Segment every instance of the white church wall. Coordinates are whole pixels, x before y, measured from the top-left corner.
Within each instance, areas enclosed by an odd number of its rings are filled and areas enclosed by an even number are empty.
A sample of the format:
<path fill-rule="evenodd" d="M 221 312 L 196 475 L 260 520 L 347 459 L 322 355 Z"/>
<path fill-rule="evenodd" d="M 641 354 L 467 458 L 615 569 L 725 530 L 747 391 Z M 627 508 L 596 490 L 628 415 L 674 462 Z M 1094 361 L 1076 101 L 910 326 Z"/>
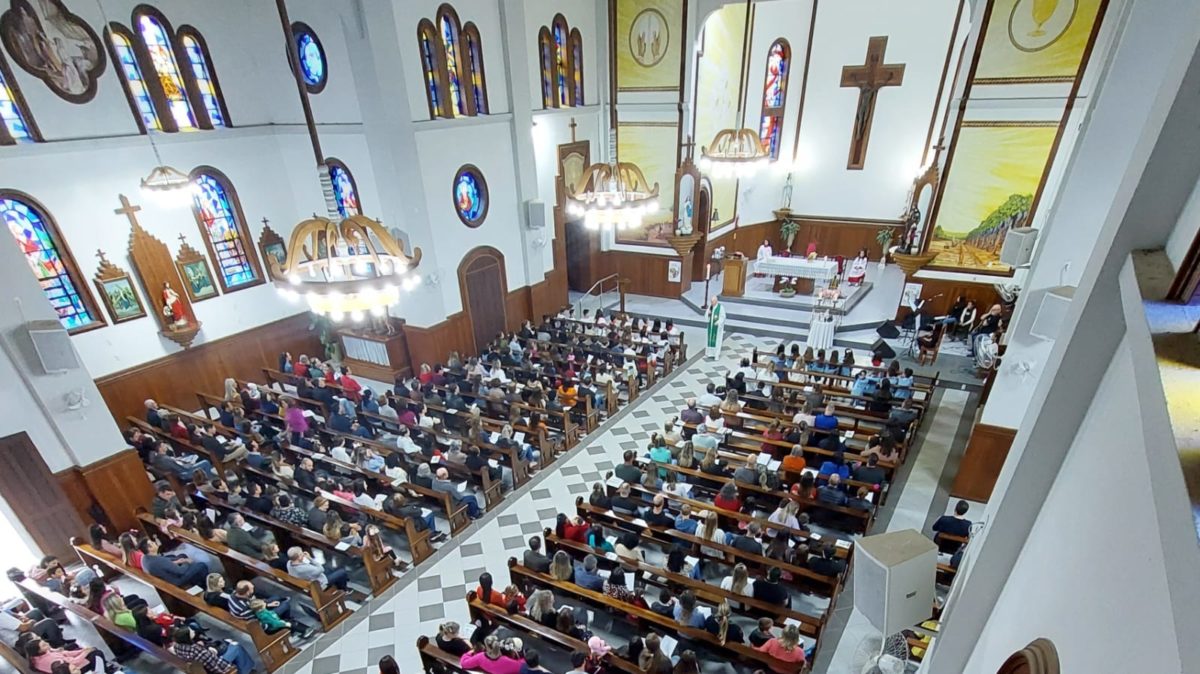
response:
<path fill-rule="evenodd" d="M 347 36 L 360 37 L 359 18 L 353 3 L 331 3 L 320 0 L 288 0 L 288 17 L 294 22 L 301 21 L 308 24 L 316 34 L 326 55 L 327 69 L 327 83 L 322 92 L 309 96 L 314 118 L 319 123 L 361 123 L 355 80 L 346 44 Z M 265 60 L 271 75 L 267 78 L 286 87 L 282 98 L 273 105 L 276 122 L 303 124 L 304 120 L 298 94 L 291 80 L 281 42 L 277 39 L 267 39 L 265 47 L 271 59 Z M 281 32 L 274 3 L 262 3 L 273 22 L 270 26 L 275 37 Z"/>
<path fill-rule="evenodd" d="M 929 127 L 957 7 L 956 0 L 930 0 L 917 13 L 906 3 L 855 1 L 819 4 L 797 156 L 792 160 L 795 182 L 792 210 L 806 215 L 892 219 L 904 208 L 906 194 L 921 164 L 922 147 Z M 888 36 L 885 64 L 907 64 L 903 85 L 884 88 L 878 95 L 865 167 L 861 170 L 846 170 L 846 165 L 859 90 L 840 87 L 842 67 L 864 62 L 869 37 Z M 738 206 L 743 224 L 772 219 L 770 211 L 777 206 L 786 172 L 778 166 L 769 181 L 757 181 L 749 198 L 744 194 Z M 786 12 L 787 2 L 761 4 L 757 24 L 805 25 L 810 17 L 800 7 Z M 751 90 L 761 97 L 763 61 L 774 31 L 756 27 L 750 73 Z M 793 43 L 793 58 L 798 59 L 789 82 L 789 100 L 799 96 L 803 43 Z M 756 97 L 747 107 L 748 118 L 756 118 L 762 101 Z M 785 139 L 790 143 L 794 132 L 785 127 Z M 784 122 L 794 128 L 795 116 L 789 116 Z"/>
<path fill-rule="evenodd" d="M 481 39 L 485 74 L 488 85 L 487 95 L 490 114 L 495 115 L 510 111 L 508 97 L 504 86 L 508 65 L 505 60 L 499 8 L 496 0 L 478 1 L 453 5 L 462 25 L 472 22 L 478 27 Z M 411 119 L 417 121 L 430 119 L 419 46 L 417 40 L 417 27 L 421 19 L 435 21 L 438 8 L 445 3 L 439 0 L 393 0 L 401 40 L 411 36 L 411 46 L 401 45 L 401 51 Z"/>
<path fill-rule="evenodd" d="M 1184 262 L 1189 249 L 1200 228 L 1200 182 L 1198 182 L 1187 202 L 1175 228 L 1171 233 L 1165 246 L 1165 251 L 1175 270 L 1179 270 Z"/>
<path fill-rule="evenodd" d="M 478 246 L 491 246 L 504 253 L 509 291 L 529 284 L 523 268 L 524 251 L 522 246 L 520 216 L 512 158 L 512 146 L 508 123 L 499 121 L 418 131 L 417 137 L 418 154 L 422 157 L 422 177 L 434 247 L 437 251 L 438 268 L 423 268 L 422 276 L 437 273 L 445 314 L 431 318 L 436 322 L 462 309 L 457 274 L 458 264 L 466 253 Z M 473 164 L 479 169 L 487 183 L 490 201 L 485 221 L 477 228 L 466 227 L 459 219 L 455 210 L 452 185 L 457 172 L 464 164 Z M 409 319 L 415 325 L 428 325 L 416 319 Z"/>
<path fill-rule="evenodd" d="M 534 234 L 534 238 L 545 237 L 547 244 L 541 252 L 543 272 L 550 272 L 553 268 L 553 247 L 549 244 L 553 240 L 554 226 L 552 213 L 557 197 L 555 184 L 558 171 L 558 145 L 571 142 L 571 119 L 576 121 L 575 140 L 589 142 L 592 162 L 599 160 L 607 142 L 603 137 L 600 105 L 582 108 L 534 113 L 533 144 L 537 169 L 538 198 L 544 203 L 546 215 L 546 229 Z"/>

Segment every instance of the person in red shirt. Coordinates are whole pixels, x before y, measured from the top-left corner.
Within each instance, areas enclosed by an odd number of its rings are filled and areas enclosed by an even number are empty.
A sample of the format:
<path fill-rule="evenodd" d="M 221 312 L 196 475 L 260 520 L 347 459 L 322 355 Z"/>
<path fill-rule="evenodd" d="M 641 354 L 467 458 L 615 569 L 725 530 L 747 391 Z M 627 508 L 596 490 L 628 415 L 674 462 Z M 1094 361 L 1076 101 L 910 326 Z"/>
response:
<path fill-rule="evenodd" d="M 335 384 L 336 382 L 335 372 L 332 366 L 328 364 L 324 364 L 322 367 L 323 373 L 323 379 L 329 384 Z"/>
<path fill-rule="evenodd" d="M 780 420 L 773 420 L 768 429 L 764 432 L 763 437 L 768 442 L 763 442 L 761 446 L 761 452 L 769 454 L 774 459 L 778 458 L 779 447 L 769 441 L 782 441 L 785 435 Z"/>
<path fill-rule="evenodd" d="M 432 382 L 434 375 L 433 371 L 427 363 L 422 363 L 420 367 L 420 371 L 418 376 L 418 380 L 422 385 L 426 385 Z"/>
<path fill-rule="evenodd" d="M 732 482 L 727 482 L 720 490 L 714 500 L 714 505 L 718 508 L 733 511 L 741 511 L 742 502 L 739 497 L 736 485 Z"/>
<path fill-rule="evenodd" d="M 293 365 L 293 374 L 299 377 L 307 377 L 309 368 L 309 360 L 308 356 L 303 354 L 299 357 L 299 361 Z"/>
<path fill-rule="evenodd" d="M 356 403 L 360 402 L 362 388 L 361 384 L 351 377 L 351 372 L 349 366 L 341 366 L 341 376 L 339 382 L 346 397 Z"/>
<path fill-rule="evenodd" d="M 570 540 L 582 543 L 586 541 L 586 536 L 590 528 L 589 524 L 578 517 L 571 518 L 564 514 L 559 514 L 556 526 L 556 535 L 561 539 Z"/>

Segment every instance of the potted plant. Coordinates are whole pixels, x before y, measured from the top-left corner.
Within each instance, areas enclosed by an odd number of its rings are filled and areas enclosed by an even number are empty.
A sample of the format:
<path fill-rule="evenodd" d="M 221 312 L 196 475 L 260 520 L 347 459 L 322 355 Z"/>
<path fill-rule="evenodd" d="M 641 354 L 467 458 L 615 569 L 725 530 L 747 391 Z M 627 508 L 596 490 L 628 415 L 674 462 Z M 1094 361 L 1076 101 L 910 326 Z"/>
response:
<path fill-rule="evenodd" d="M 333 323 L 327 316 L 314 314 L 309 327 L 309 331 L 316 331 L 325 351 L 325 359 L 337 362 L 341 362 L 341 347 L 336 332 L 336 328 Z"/>
<path fill-rule="evenodd" d="M 790 218 L 785 218 L 780 223 L 780 233 L 785 243 L 786 249 L 790 251 L 794 241 L 794 239 L 800 228 L 800 223 Z"/>
<path fill-rule="evenodd" d="M 886 265 L 887 258 L 895 232 L 890 228 L 881 228 L 877 231 L 876 240 L 882 247 L 882 253 L 879 265 L 883 269 Z"/>

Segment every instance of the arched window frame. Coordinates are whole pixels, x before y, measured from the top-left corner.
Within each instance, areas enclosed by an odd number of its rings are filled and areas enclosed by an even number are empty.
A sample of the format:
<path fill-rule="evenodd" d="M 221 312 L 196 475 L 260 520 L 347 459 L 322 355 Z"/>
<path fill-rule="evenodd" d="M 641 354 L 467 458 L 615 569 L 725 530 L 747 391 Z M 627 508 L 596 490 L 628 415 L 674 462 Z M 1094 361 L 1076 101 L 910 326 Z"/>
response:
<path fill-rule="evenodd" d="M 43 139 L 25 99 L 15 78 L 4 57 L 2 50 L 0 50 L 0 86 L 11 100 L 12 110 L 22 123 L 29 138 L 17 138 L 9 129 L 10 119 L 6 116 L 0 120 L 0 145 L 14 145 L 20 142 L 41 142 Z"/>
<path fill-rule="evenodd" d="M 473 115 L 473 97 L 468 95 L 466 87 L 471 81 L 469 68 L 466 64 L 467 58 L 462 48 L 462 25 L 455 10 L 446 3 L 439 7 L 435 16 L 435 24 L 443 53 L 442 67 L 447 76 L 448 87 L 447 92 L 447 107 L 454 117 Z M 454 91 L 458 92 L 456 101 Z"/>
<path fill-rule="evenodd" d="M 449 84 L 446 76 L 445 57 L 440 34 L 436 26 L 428 19 L 422 19 L 418 24 L 417 35 L 423 73 L 425 77 L 424 85 L 431 118 L 453 118 L 454 115 L 450 108 L 449 93 Z"/>
<path fill-rule="evenodd" d="M 239 236 L 241 252 L 254 276 L 252 280 L 231 286 L 227 283 L 219 255 L 211 238 L 210 233 L 200 214 L 200 209 L 193 198 L 192 211 L 203 241 L 213 265 L 218 283 L 226 294 L 263 284 L 265 280 L 253 240 L 250 234 L 237 191 L 232 182 L 223 172 L 211 166 L 201 165 L 192 170 L 189 176 L 195 182 L 202 176 L 206 176 L 214 180 L 221 188 L 228 199 L 234 226 Z"/>
<path fill-rule="evenodd" d="M 131 14 L 131 32 L 135 35 L 134 47 L 137 54 L 141 72 L 144 77 L 153 74 L 153 77 L 147 77 L 146 82 L 153 98 L 163 131 L 172 132 L 204 128 L 211 128 L 211 124 L 205 127 L 203 122 L 207 120 L 207 112 L 198 96 L 193 97 L 188 78 L 189 69 L 181 66 L 188 61 L 185 54 L 181 57 L 176 48 L 175 34 L 171 24 L 162 13 L 155 8 L 148 5 L 138 5 Z M 143 36 L 140 26 L 142 17 L 148 19 L 158 24 L 170 49 L 173 64 L 180 82 L 183 99 L 187 104 L 190 117 L 189 124 L 181 125 L 174 112 L 163 88 L 161 75 L 155 65 L 148 46 Z"/>
<path fill-rule="evenodd" d="M 572 66 L 573 56 L 570 52 L 569 45 L 570 30 L 564 17 L 561 13 L 555 15 L 551 23 L 551 33 L 555 54 L 556 76 L 554 81 L 556 98 L 560 107 L 574 107 L 573 70 Z"/>
<path fill-rule="evenodd" d="M 360 192 L 353 174 L 346 164 L 340 160 L 334 157 L 328 157 L 324 162 L 330 173 L 330 179 L 334 182 L 335 188 L 335 197 L 340 215 L 344 218 L 356 214 L 362 214 L 363 210 Z M 338 193 L 336 189 L 336 181 L 334 181 L 335 170 L 344 172 L 348 179 L 358 203 L 356 213 L 350 213 L 342 199 L 338 197 Z"/>
<path fill-rule="evenodd" d="M 64 268 L 65 276 L 72 286 L 75 293 L 91 321 L 84 325 L 67 330 L 73 335 L 107 326 L 107 321 L 97 305 L 68 245 L 62 236 L 56 221 L 50 211 L 38 200 L 23 192 L 7 189 L 0 189 L 0 199 L 9 199 L 20 202 L 40 217 L 48 236 Z M 11 242 L 11 231 L 4 234 Z M 9 245 L 17 245 L 14 241 Z"/>
<path fill-rule="evenodd" d="M 138 41 L 128 28 L 117 22 L 111 22 L 105 32 L 105 42 L 121 83 L 132 112 L 141 134 L 145 134 L 150 130 L 163 130 L 156 102 L 149 83 L 144 74 L 136 45 Z M 141 93 L 135 91 L 116 42 L 117 37 L 123 40 L 131 58 Z"/>
<path fill-rule="evenodd" d="M 471 87 L 471 94 L 469 98 L 473 115 L 489 114 L 489 106 L 487 96 L 486 75 L 482 53 L 481 39 L 477 26 L 472 22 L 467 22 L 461 33 L 467 55 L 467 64 L 469 71 L 469 80 Z"/>
<path fill-rule="evenodd" d="M 296 53 L 295 67 L 300 68 L 299 74 L 307 91 L 312 94 L 319 94 L 324 90 L 328 82 L 329 74 L 329 64 L 326 52 L 320 39 L 315 30 L 305 22 L 296 21 L 291 24 L 292 39 L 289 48 Z M 320 55 L 324 69 L 320 81 L 314 84 L 309 83 L 303 74 L 302 57 L 299 48 L 298 40 L 303 35 L 308 35 L 313 41 Z"/>
<path fill-rule="evenodd" d="M 583 87 L 583 54 L 581 33 L 576 27 L 570 30 L 568 42 L 568 50 L 571 55 L 572 71 L 572 88 L 574 95 L 572 106 L 585 106 Z"/>
<path fill-rule="evenodd" d="M 538 56 L 540 67 L 543 107 L 549 109 L 558 107 L 558 98 L 556 94 L 556 60 L 554 56 L 554 45 L 552 36 L 548 27 L 543 26 L 539 31 L 538 42 Z"/>
<path fill-rule="evenodd" d="M 779 38 L 772 43 L 768 50 L 764 67 L 764 75 L 762 91 L 762 109 L 759 128 L 759 136 L 772 162 L 778 158 L 782 137 L 784 112 L 786 105 L 788 80 L 790 76 L 792 51 L 787 40 L 783 38 Z M 780 97 L 777 105 L 770 104 L 767 97 L 767 88 L 770 71 L 771 55 L 777 47 L 781 48 L 783 53 L 782 60 L 785 65 L 780 86 Z M 774 130 L 774 144 L 769 136 L 765 135 L 768 130 L 768 124 L 773 124 L 770 128 Z"/>
<path fill-rule="evenodd" d="M 175 52 L 183 54 L 184 62 L 188 64 L 184 78 L 190 89 L 194 89 L 201 102 L 201 106 L 208 117 L 211 127 L 231 127 L 230 117 L 220 85 L 210 51 L 202 34 L 192 25 L 182 25 L 176 33 Z M 203 63 L 197 64 L 188 51 L 187 40 L 192 40 Z M 196 68 L 201 64 L 212 91 L 207 91 L 196 72 Z"/>

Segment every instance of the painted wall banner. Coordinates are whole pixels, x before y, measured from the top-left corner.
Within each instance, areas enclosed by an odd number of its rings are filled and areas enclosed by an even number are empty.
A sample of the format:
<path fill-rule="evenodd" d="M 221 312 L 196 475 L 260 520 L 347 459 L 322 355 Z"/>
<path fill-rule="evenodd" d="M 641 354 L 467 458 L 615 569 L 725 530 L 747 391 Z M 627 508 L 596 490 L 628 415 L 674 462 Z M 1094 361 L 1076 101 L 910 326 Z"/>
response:
<path fill-rule="evenodd" d="M 678 126 L 673 122 L 650 122 L 632 121 L 618 123 L 618 157 L 621 162 L 630 162 L 640 166 L 648 183 L 652 186 L 657 182 L 659 187 L 659 211 L 644 215 L 642 228 L 621 230 L 616 233 L 617 243 L 649 243 L 666 246 L 668 237 L 674 235 L 674 226 L 672 209 L 676 169 Z"/>
<path fill-rule="evenodd" d="M 740 122 L 737 118 L 737 104 L 747 9 L 744 2 L 725 6 L 712 14 L 705 23 L 702 36 L 702 51 L 698 63 L 695 126 L 696 155 L 701 147 L 711 142 L 717 132 L 723 128 L 739 126 Z M 732 221 L 736 214 L 737 193 L 738 183 L 736 178 L 712 178 L 712 207 L 715 213 L 711 228 L 715 229 Z"/>
<path fill-rule="evenodd" d="M 675 91 L 679 89 L 680 67 L 684 34 L 683 25 L 684 0 L 617 0 L 615 30 L 618 91 Z"/>
<path fill-rule="evenodd" d="M 1050 157 L 1060 122 L 1055 120 L 1042 122 L 963 122 L 955 145 L 934 227 L 927 250 L 939 254 L 928 267 L 1012 275 L 1012 268 L 999 262 L 999 254 L 1005 236 L 1011 228 L 1026 225 L 1032 218 L 1032 208 L 1044 174 L 1049 168 Z"/>
<path fill-rule="evenodd" d="M 1081 70 L 1093 30 L 1098 26 L 1106 0 L 993 0 L 982 47 L 979 55 L 973 83 L 978 84 L 992 84 L 1046 82 L 1071 82 Z"/>

